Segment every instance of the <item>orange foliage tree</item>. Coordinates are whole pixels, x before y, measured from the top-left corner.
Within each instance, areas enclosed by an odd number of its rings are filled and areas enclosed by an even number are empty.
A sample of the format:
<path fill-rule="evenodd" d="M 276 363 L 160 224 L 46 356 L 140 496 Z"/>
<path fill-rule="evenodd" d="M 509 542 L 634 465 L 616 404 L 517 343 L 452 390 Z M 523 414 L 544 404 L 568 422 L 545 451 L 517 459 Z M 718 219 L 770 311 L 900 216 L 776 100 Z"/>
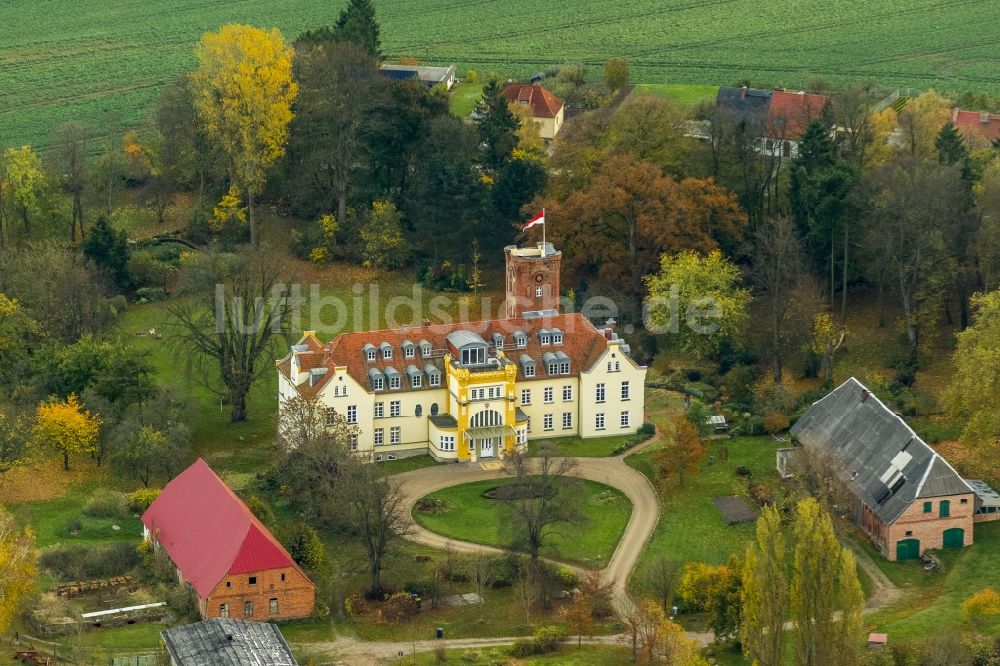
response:
<path fill-rule="evenodd" d="M 672 432 L 664 448 L 652 454 L 651 459 L 658 478 L 662 484 L 666 484 L 672 476 L 677 476 L 679 486 L 683 486 L 686 475 L 697 471 L 701 461 L 707 453 L 707 447 L 696 427 L 683 414 L 678 414 L 673 417 L 672 424 Z"/>

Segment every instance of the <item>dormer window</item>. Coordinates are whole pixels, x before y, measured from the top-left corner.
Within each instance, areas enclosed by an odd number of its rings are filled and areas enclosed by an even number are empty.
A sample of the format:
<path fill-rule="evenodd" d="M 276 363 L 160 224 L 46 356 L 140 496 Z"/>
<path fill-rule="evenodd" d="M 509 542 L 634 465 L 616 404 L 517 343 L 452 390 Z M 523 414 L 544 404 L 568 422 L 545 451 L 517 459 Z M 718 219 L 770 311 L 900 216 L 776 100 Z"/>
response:
<path fill-rule="evenodd" d="M 381 352 L 383 360 L 389 360 L 393 358 L 393 351 L 392 346 L 385 342 L 382 342 L 379 348 Z"/>
<path fill-rule="evenodd" d="M 367 361 L 372 362 L 376 360 L 377 356 L 377 351 L 375 346 L 369 343 L 364 346 L 364 353 Z"/>
<path fill-rule="evenodd" d="M 477 365 L 481 365 L 485 364 L 486 358 L 486 347 L 472 347 L 461 350 L 461 362 L 463 366 Z"/>
<path fill-rule="evenodd" d="M 551 375 L 555 375 L 559 373 L 559 361 L 555 354 L 551 352 L 546 352 L 543 356 L 543 361 L 546 367 L 547 374 Z"/>
<path fill-rule="evenodd" d="M 432 347 L 429 341 L 425 340 L 421 340 L 419 344 L 421 352 L 421 356 L 424 358 L 429 358 L 431 355 Z"/>
<path fill-rule="evenodd" d="M 420 370 L 415 365 L 409 365 L 406 371 L 412 388 L 421 388 L 423 376 Z"/>
<path fill-rule="evenodd" d="M 553 345 L 561 345 L 563 342 L 563 334 L 561 330 L 557 328 L 555 328 L 550 331 Z"/>
<path fill-rule="evenodd" d="M 550 331 L 546 329 L 541 329 L 539 332 L 539 341 L 542 346 L 547 346 L 551 344 L 551 339 L 552 337 Z"/>
<path fill-rule="evenodd" d="M 519 359 L 519 363 L 521 367 L 524 377 L 535 377 L 535 362 L 531 357 L 526 354 L 522 354 Z"/>
<path fill-rule="evenodd" d="M 398 390 L 401 386 L 401 381 L 400 376 L 396 375 L 390 377 L 389 385 L 391 390 Z"/>
<path fill-rule="evenodd" d="M 441 382 L 441 373 L 436 367 L 431 364 L 426 364 L 423 371 L 427 374 L 429 386 L 434 387 L 440 386 Z"/>
<path fill-rule="evenodd" d="M 525 348 L 527 345 L 527 335 L 521 331 L 516 331 L 513 335 L 515 343 L 518 348 Z"/>
<path fill-rule="evenodd" d="M 492 337 L 493 342 L 495 349 L 500 350 L 504 349 L 504 336 L 498 333 L 494 333 Z"/>
<path fill-rule="evenodd" d="M 401 344 L 403 349 L 405 358 L 414 358 L 416 354 L 416 350 L 415 345 L 409 341 L 405 341 Z"/>
<path fill-rule="evenodd" d="M 388 386 L 390 390 L 399 390 L 401 387 L 401 375 L 395 368 L 387 367 L 384 372 L 388 382 Z"/>
<path fill-rule="evenodd" d="M 454 350 L 454 357 L 462 366 L 469 367 L 481 366 L 487 364 L 487 354 L 488 344 L 481 336 L 471 331 L 459 330 L 451 333 L 447 336 L 448 345 Z"/>
<path fill-rule="evenodd" d="M 559 351 L 555 353 L 555 358 L 558 363 L 559 367 L 559 373 L 563 375 L 570 374 L 570 359 L 563 351 Z"/>
<path fill-rule="evenodd" d="M 373 391 L 380 391 L 384 390 L 385 382 L 385 378 L 382 372 L 375 368 L 371 368 L 368 373 Z"/>

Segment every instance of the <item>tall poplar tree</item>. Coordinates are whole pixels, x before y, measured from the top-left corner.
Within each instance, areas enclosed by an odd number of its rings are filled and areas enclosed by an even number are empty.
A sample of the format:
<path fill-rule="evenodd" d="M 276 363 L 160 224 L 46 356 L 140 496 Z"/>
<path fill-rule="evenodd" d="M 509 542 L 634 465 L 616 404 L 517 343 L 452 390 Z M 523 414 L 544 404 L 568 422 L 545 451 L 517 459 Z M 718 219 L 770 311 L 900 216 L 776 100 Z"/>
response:
<path fill-rule="evenodd" d="M 858 663 L 857 649 L 861 630 L 861 612 L 864 602 L 864 595 L 857 576 L 856 563 L 853 553 L 839 544 L 834 533 L 830 516 L 823 511 L 815 499 L 810 498 L 798 503 L 794 528 L 795 543 L 789 596 L 792 619 L 796 627 L 795 638 L 796 663 L 802 666 L 849 665 Z"/>
<path fill-rule="evenodd" d="M 756 541 L 747 544 L 742 574 L 743 582 L 741 595 L 742 619 L 739 634 L 744 653 L 750 660 L 763 666 L 777 666 L 783 662 L 783 626 L 787 615 L 788 601 L 788 585 L 786 577 L 786 549 L 780 514 L 774 505 L 765 507 L 756 524 Z"/>

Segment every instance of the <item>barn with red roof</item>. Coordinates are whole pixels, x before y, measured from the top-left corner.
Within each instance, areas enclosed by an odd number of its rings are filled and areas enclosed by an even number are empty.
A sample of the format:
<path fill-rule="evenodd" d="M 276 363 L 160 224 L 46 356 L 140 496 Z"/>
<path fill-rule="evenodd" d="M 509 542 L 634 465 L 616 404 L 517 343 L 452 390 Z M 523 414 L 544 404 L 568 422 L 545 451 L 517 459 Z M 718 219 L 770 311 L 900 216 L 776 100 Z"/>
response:
<path fill-rule="evenodd" d="M 145 535 L 167 554 L 177 569 L 179 578 L 192 586 L 198 596 L 200 613 L 203 618 L 230 617 L 257 620 L 272 620 L 304 617 L 312 614 L 315 598 L 315 586 L 272 534 L 202 459 L 198 460 L 170 482 L 142 517 Z"/>

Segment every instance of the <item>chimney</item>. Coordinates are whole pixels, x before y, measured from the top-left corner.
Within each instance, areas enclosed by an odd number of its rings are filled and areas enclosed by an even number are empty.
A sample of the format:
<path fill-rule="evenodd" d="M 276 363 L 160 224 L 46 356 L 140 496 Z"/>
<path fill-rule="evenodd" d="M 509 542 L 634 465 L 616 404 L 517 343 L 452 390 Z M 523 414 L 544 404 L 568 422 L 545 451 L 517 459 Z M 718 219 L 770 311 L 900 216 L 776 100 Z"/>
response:
<path fill-rule="evenodd" d="M 951 117 L 951 121 L 954 125 L 958 120 L 959 111 L 958 107 L 956 107 L 952 109 Z"/>
<path fill-rule="evenodd" d="M 741 99 L 745 99 L 748 91 L 748 87 L 745 85 L 741 87 L 740 94 Z"/>
<path fill-rule="evenodd" d="M 861 399 L 860 397 L 861 402 L 865 402 L 868 398 L 870 394 L 869 395 L 869 390 L 865 389 L 861 391 Z"/>

